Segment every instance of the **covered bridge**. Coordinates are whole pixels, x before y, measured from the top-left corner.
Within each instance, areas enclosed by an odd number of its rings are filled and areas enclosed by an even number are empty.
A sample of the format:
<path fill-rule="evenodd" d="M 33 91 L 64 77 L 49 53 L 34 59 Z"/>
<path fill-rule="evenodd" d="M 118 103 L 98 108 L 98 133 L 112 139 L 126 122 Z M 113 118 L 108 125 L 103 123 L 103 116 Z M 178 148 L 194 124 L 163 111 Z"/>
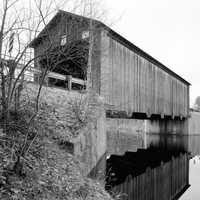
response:
<path fill-rule="evenodd" d="M 64 49 L 71 49 L 70 44 L 75 41 L 83 42 L 87 48 L 84 48 L 86 52 L 89 51 L 89 36 L 93 32 L 92 70 L 92 87 L 98 94 L 104 98 L 107 111 L 110 111 L 111 117 L 113 113 L 124 113 L 127 117 L 140 116 L 152 117 L 156 116 L 162 118 L 166 117 L 175 118 L 187 118 L 189 114 L 189 83 L 171 70 L 120 35 L 104 24 L 96 20 L 92 20 L 92 32 L 91 30 L 91 19 L 63 11 L 59 11 L 47 25 L 44 30 L 40 33 L 36 39 L 31 42 L 30 46 L 34 48 L 35 56 L 38 57 L 46 52 L 49 48 L 67 47 Z M 66 63 L 61 67 L 66 70 L 59 71 L 58 67 L 51 70 L 66 75 L 76 76 L 76 78 L 86 79 L 87 75 L 78 77 L 76 73 L 73 74 L 73 70 L 67 70 L 79 66 L 72 60 Z M 88 57 L 88 53 L 83 53 L 85 61 L 81 63 L 86 63 Z M 34 67 L 40 67 L 39 58 Z M 66 59 L 68 59 L 70 53 L 66 54 Z M 49 38 L 52 39 L 51 44 Z"/>

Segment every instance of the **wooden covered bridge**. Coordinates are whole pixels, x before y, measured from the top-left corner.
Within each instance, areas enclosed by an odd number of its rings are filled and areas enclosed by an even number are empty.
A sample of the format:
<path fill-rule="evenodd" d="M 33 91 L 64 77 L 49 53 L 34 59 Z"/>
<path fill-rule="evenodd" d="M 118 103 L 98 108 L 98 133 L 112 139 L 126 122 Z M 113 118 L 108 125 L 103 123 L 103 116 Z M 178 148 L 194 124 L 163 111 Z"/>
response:
<path fill-rule="evenodd" d="M 76 45 L 83 44 L 87 48 L 80 47 L 81 51 L 85 51 L 85 54 L 74 56 L 75 59 L 87 60 L 88 56 L 90 37 L 91 33 L 93 36 L 92 67 L 91 71 L 92 83 L 92 87 L 98 94 L 104 98 L 107 112 L 109 116 L 113 116 L 136 117 L 153 117 L 157 116 L 162 118 L 167 117 L 183 119 L 188 117 L 189 113 L 189 83 L 171 70 L 120 35 L 104 24 L 96 20 L 92 20 L 92 31 L 91 26 L 90 19 L 60 10 L 47 25 L 44 30 L 40 33 L 36 39 L 31 42 L 30 46 L 34 48 L 34 54 L 38 58 L 50 49 L 54 52 L 60 47 L 66 50 L 59 49 L 66 54 L 62 67 L 58 66 L 54 67 L 52 71 L 65 75 L 72 75 L 72 77 L 86 80 L 86 70 L 82 75 L 75 73 L 73 69 L 87 68 L 87 62 L 82 62 L 78 64 L 72 59 L 68 59 L 72 54 L 72 44 L 76 41 Z M 41 59 L 38 59 L 34 65 L 38 68 L 41 64 Z M 51 37 L 51 44 L 49 39 Z M 54 78 L 59 78 L 55 76 Z"/>
<path fill-rule="evenodd" d="M 105 96 L 106 102 L 112 107 L 117 110 L 124 111 L 131 115 L 135 113 L 145 113 L 149 117 L 153 115 L 159 115 L 163 118 L 167 116 L 183 118 L 188 118 L 189 98 L 189 83 L 149 55 L 110 29 L 102 31 L 102 47 L 107 49 L 106 54 L 102 56 L 101 69 L 101 75 L 108 77 L 105 85 L 103 80 L 101 83 L 101 95 Z"/>

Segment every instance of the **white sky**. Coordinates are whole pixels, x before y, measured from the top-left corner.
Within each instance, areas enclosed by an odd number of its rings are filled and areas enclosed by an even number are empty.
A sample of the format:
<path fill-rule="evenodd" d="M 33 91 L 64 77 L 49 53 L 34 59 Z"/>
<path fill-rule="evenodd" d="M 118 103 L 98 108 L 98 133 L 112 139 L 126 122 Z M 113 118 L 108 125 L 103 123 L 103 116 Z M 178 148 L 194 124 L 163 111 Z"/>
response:
<path fill-rule="evenodd" d="M 120 19 L 115 21 L 111 28 L 139 47 L 158 60 L 181 76 L 192 84 L 190 91 L 190 104 L 192 105 L 196 97 L 200 95 L 200 0 L 126 0 L 105 0 L 108 13 L 110 19 Z"/>

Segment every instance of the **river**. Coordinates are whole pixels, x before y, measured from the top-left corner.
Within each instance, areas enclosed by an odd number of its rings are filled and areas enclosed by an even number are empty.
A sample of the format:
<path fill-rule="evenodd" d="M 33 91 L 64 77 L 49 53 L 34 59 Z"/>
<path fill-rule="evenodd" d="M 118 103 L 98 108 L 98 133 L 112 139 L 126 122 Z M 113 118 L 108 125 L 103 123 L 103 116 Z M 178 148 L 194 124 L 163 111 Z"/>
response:
<path fill-rule="evenodd" d="M 167 138 L 168 136 L 167 140 L 165 137 L 164 141 L 170 141 L 166 143 L 184 144 L 183 143 L 183 141 L 187 141 L 186 143 L 188 152 L 190 152 L 192 157 L 189 162 L 189 182 L 190 186 L 179 199 L 180 200 L 199 200 L 200 198 L 200 135 L 198 134 L 193 134 L 195 135 L 185 136 L 172 136 L 168 135 Z M 161 140 L 161 138 L 155 135 L 151 135 L 151 136 L 149 139 L 152 141 L 150 142 L 156 143 Z"/>
<path fill-rule="evenodd" d="M 169 151 L 173 151 L 174 147 L 178 147 L 178 151 L 186 151 L 190 152 L 189 170 L 188 169 L 187 175 L 189 171 L 189 183 L 190 187 L 186 187 L 186 191 L 178 198 L 181 200 L 199 200 L 200 198 L 200 155 L 200 140 L 200 135 L 189 135 L 191 136 L 179 134 L 178 135 L 172 134 L 152 134 L 147 137 L 147 154 L 149 153 L 148 146 L 166 146 Z M 159 174 L 165 181 L 160 185 L 163 185 L 163 188 L 156 188 L 160 190 L 157 194 L 165 192 L 167 197 L 170 192 L 170 188 L 173 188 L 174 182 L 170 187 L 170 182 L 168 186 L 165 185 L 168 184 L 167 178 L 171 176 L 171 180 L 177 177 L 181 176 L 176 174 L 178 173 L 176 172 L 172 174 L 164 175 Z M 123 193 L 128 193 L 126 192 L 128 186 L 128 182 L 132 181 L 132 185 L 135 179 L 131 180 L 130 175 L 128 179 L 127 177 L 124 182 L 120 183 L 116 186 L 117 190 Z M 124 168 L 129 160 L 121 161 L 126 157 L 127 153 L 126 153 L 121 158 L 120 156 L 115 159 L 115 166 L 118 171 L 121 167 Z M 147 199 L 142 197 L 143 191 L 140 195 L 140 191 L 138 196 L 133 198 L 135 199 L 142 199 L 140 200 Z M 125 141 L 120 145 L 123 146 L 128 147 L 130 142 Z M 151 200 L 159 199 L 156 194 L 152 194 Z M 140 183 L 138 187 L 145 188 L 148 186 Z M 120 173 L 129 171 L 127 167 L 127 169 L 122 169 Z M 133 193 L 133 189 L 130 188 L 128 191 L 129 194 Z M 158 179 L 154 184 L 158 185 L 161 183 Z M 164 170 L 168 164 L 164 164 L 164 169 L 162 166 L 160 169 Z M 141 175 L 142 179 L 146 176 L 145 173 Z M 177 166 L 180 172 L 182 166 Z M 121 199 L 132 199 L 132 197 L 123 198 Z M 180 181 L 179 180 L 175 180 L 175 184 Z M 152 156 L 152 160 L 156 155 Z M 116 159 L 120 159 L 119 163 Z M 161 199 L 169 199 L 164 197 Z M 154 190 L 152 187 L 149 192 L 152 190 Z M 136 155 L 138 153 L 132 153 Z M 119 164 L 122 162 L 125 164 Z M 153 178 L 152 181 L 156 181 Z M 159 165 L 158 168 L 158 173 L 159 171 Z M 183 172 L 183 176 L 185 176 L 184 174 Z M 143 163 L 144 161 L 140 162 Z"/>
<path fill-rule="evenodd" d="M 169 144 L 173 144 L 171 143 L 177 144 L 175 145 L 186 143 L 184 144 L 185 148 L 187 145 L 187 151 L 190 152 L 192 157 L 189 162 L 189 182 L 190 186 L 185 192 L 179 199 L 182 200 L 199 200 L 200 198 L 200 136 L 199 134 L 195 134 L 188 136 L 184 136 L 180 134 L 181 135 L 174 136 L 176 135 L 168 135 L 166 139 L 166 136 L 164 139 L 157 135 L 151 135 L 149 138 L 150 142 L 154 144 L 157 144 L 159 140 L 160 141 L 162 140 Z"/>

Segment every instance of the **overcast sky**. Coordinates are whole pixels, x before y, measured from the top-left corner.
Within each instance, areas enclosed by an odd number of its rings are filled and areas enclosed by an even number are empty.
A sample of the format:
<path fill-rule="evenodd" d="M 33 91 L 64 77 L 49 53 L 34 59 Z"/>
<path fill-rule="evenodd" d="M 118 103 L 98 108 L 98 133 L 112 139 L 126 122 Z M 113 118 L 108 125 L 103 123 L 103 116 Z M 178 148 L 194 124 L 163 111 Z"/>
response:
<path fill-rule="evenodd" d="M 127 39 L 145 51 L 171 69 L 180 75 L 185 79 L 192 84 L 190 91 L 190 104 L 193 105 L 196 96 L 200 96 L 200 0 L 126 0 L 105 0 L 110 20 L 121 18 L 115 21 L 111 28 L 118 32 Z"/>

